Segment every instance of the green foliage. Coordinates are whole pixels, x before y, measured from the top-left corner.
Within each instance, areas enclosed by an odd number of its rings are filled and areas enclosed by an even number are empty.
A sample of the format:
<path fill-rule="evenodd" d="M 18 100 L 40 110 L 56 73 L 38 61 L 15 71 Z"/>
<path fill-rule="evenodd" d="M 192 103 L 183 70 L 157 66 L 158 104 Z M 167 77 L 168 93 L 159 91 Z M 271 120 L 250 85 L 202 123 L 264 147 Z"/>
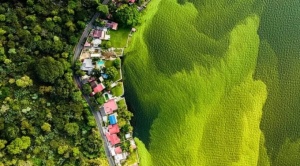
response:
<path fill-rule="evenodd" d="M 64 72 L 64 68 L 61 62 L 58 61 L 51 57 L 42 57 L 38 62 L 36 66 L 36 71 L 38 76 L 41 80 L 45 82 L 54 83 L 54 82 L 58 77 L 62 76 Z"/>
<path fill-rule="evenodd" d="M 115 87 L 111 89 L 112 95 L 117 96 L 122 96 L 124 94 L 124 90 L 123 85 L 122 83 L 117 83 L 119 84 Z"/>
<path fill-rule="evenodd" d="M 86 95 L 89 95 L 92 91 L 92 89 L 90 85 L 88 84 L 84 84 L 82 88 L 82 93 Z"/>
<path fill-rule="evenodd" d="M 82 165 L 87 165 L 103 163 L 107 163 L 105 153 L 99 134 L 86 139 L 93 131 L 95 122 L 88 110 L 83 112 L 85 103 L 81 102 L 80 92 L 75 86 L 69 59 L 77 42 L 86 23 L 96 11 L 97 3 L 90 1 L 81 2 L 77 0 L 68 1 L 67 3 L 54 3 L 51 1 L 42 1 L 26 0 L 21 2 L 11 1 L 1 1 L 0 10 L 0 100 L 0 134 L 0 165 L 10 166 L 13 165 L 45 165 L 49 166 L 60 165 L 75 165 L 79 163 Z M 77 129 L 79 134 L 66 137 L 67 132 L 63 129 L 68 122 L 76 123 L 81 128 Z M 59 146 L 68 146 L 68 149 L 61 155 L 56 151 Z M 85 150 L 84 144 L 87 144 L 93 150 Z M 24 138 L 21 136 L 30 137 L 30 139 Z M 24 87 L 19 89 L 17 86 Z M 98 163 L 94 160 L 99 159 Z"/>
<path fill-rule="evenodd" d="M 62 155 L 63 154 L 67 151 L 69 147 L 67 146 L 69 145 L 62 145 L 64 146 L 59 146 L 58 149 L 58 154 Z"/>
<path fill-rule="evenodd" d="M 77 134 L 79 130 L 79 127 L 77 123 L 67 123 L 64 128 L 64 129 L 70 136 L 74 135 L 78 135 Z"/>
<path fill-rule="evenodd" d="M 4 14 L 0 14 L 0 21 L 5 21 L 6 20 L 6 16 Z"/>
<path fill-rule="evenodd" d="M 45 122 L 41 127 L 42 130 L 46 132 L 50 132 L 51 130 L 51 125 L 50 124 Z"/>
<path fill-rule="evenodd" d="M 16 80 L 16 85 L 23 88 L 30 86 L 34 85 L 33 84 L 33 81 L 31 80 L 29 76 L 26 75 L 22 77 L 21 78 Z"/>
<path fill-rule="evenodd" d="M 31 143 L 30 137 L 26 136 L 22 136 L 21 138 L 17 138 L 10 143 L 7 147 L 8 152 L 11 154 L 17 154 L 21 153 L 21 152 L 29 147 Z"/>
<path fill-rule="evenodd" d="M 101 14 L 104 16 L 105 16 L 109 14 L 109 10 L 107 5 L 99 4 L 99 7 L 98 5 L 97 9 L 100 13 Z"/>
<path fill-rule="evenodd" d="M 118 74 L 118 70 L 113 66 L 109 67 L 106 69 L 106 74 L 108 74 L 110 79 L 112 80 L 115 79 Z"/>
<path fill-rule="evenodd" d="M 141 17 L 140 13 L 135 5 L 128 6 L 127 4 L 123 4 L 117 9 L 114 15 L 114 16 L 121 25 L 128 27 L 130 27 L 138 25 L 140 22 L 140 17 Z"/>
<path fill-rule="evenodd" d="M 121 67 L 121 60 L 122 59 L 118 58 L 114 60 L 114 66 L 117 68 L 115 69 L 120 69 Z"/>
<path fill-rule="evenodd" d="M 0 35 L 4 35 L 6 32 L 4 29 L 0 28 Z"/>
<path fill-rule="evenodd" d="M 7 141 L 5 140 L 0 140 L 0 150 L 4 148 L 7 143 Z"/>

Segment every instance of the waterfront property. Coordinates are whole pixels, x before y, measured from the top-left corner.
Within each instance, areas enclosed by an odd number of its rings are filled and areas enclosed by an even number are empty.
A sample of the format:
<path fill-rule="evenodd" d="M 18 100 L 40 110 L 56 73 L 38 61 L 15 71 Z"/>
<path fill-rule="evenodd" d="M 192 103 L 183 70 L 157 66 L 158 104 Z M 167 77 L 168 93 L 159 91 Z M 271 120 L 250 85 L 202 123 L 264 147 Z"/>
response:
<path fill-rule="evenodd" d="M 83 46 L 80 57 L 80 61 L 82 62 L 81 70 L 86 73 L 81 78 L 81 83 L 91 87 L 91 91 L 90 96 L 98 107 L 102 121 L 101 123 L 103 131 L 107 140 L 107 146 L 116 165 L 129 164 L 125 161 L 129 158 L 131 165 L 137 164 L 138 161 L 136 157 L 137 153 L 135 143 L 132 137 L 132 128 L 127 129 L 128 126 L 131 126 L 129 122 L 131 113 L 127 110 L 125 99 L 122 97 L 124 93 L 124 89 L 122 81 L 121 61 L 119 57 L 123 56 L 124 48 L 112 48 L 114 47 L 107 48 L 107 43 L 111 36 L 108 34 L 108 30 L 111 29 L 116 30 L 118 24 L 113 22 L 106 21 L 105 27 L 95 27 L 90 33 Z M 118 111 L 121 111 L 120 116 L 118 116 Z M 124 115 L 124 111 L 126 111 L 125 116 Z"/>

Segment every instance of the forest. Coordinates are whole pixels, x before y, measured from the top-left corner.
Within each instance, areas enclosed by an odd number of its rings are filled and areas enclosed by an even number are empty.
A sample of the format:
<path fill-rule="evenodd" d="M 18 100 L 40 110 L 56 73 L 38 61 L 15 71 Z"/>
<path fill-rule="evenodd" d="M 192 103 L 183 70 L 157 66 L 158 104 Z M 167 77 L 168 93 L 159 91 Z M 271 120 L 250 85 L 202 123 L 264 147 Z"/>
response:
<path fill-rule="evenodd" d="M 86 24 L 94 14 L 100 2 L 96 0 L 71 0 L 67 1 L 51 0 L 20 0 L 3 0 L 0 5 L 0 103 L 0 166 L 23 165 L 51 166 L 58 165 L 68 166 L 81 165 L 108 165 L 105 154 L 102 141 L 99 135 L 94 118 L 90 112 L 88 105 L 83 99 L 80 91 L 74 82 L 71 60 L 74 48 L 79 39 Z"/>

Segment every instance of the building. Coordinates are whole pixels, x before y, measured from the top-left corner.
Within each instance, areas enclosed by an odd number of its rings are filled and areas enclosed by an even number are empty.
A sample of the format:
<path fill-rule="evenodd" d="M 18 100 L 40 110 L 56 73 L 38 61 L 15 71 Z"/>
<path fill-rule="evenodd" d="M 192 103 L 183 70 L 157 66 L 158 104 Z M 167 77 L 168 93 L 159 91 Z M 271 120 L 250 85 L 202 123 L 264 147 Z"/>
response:
<path fill-rule="evenodd" d="M 115 112 L 118 108 L 116 101 L 113 99 L 111 99 L 109 100 L 105 103 L 104 103 L 103 107 L 102 107 L 106 115 L 107 114 L 112 114 L 114 110 Z"/>
<path fill-rule="evenodd" d="M 110 134 L 116 134 L 120 132 L 120 130 L 118 124 L 113 124 L 115 125 L 110 125 L 108 126 L 108 130 Z"/>
<path fill-rule="evenodd" d="M 122 151 L 121 146 L 120 148 L 119 146 L 114 149 L 114 150 L 116 154 L 122 154 Z"/>
<path fill-rule="evenodd" d="M 92 59 L 84 59 L 83 64 L 82 62 L 81 70 L 88 72 L 89 75 L 94 68 L 94 65 L 92 63 Z"/>
<path fill-rule="evenodd" d="M 82 84 L 85 84 L 89 82 L 90 76 L 86 75 L 85 75 L 81 77 L 81 80 Z"/>
<path fill-rule="evenodd" d="M 118 24 L 119 23 L 113 22 L 111 24 L 111 29 L 116 30 L 117 30 Z"/>
<path fill-rule="evenodd" d="M 99 84 L 94 88 L 93 89 L 93 93 L 95 94 L 100 92 L 106 87 L 101 83 Z"/>
<path fill-rule="evenodd" d="M 93 47 L 99 47 L 100 43 L 101 45 L 101 40 L 99 39 L 95 39 L 92 41 Z"/>
<path fill-rule="evenodd" d="M 112 134 L 112 135 L 108 133 L 106 133 L 106 137 L 108 141 L 109 141 L 112 146 L 113 146 L 120 143 L 120 139 L 116 134 Z"/>
<path fill-rule="evenodd" d="M 116 115 L 112 114 L 114 115 L 110 115 L 108 119 L 109 119 L 110 125 L 113 125 L 117 124 L 117 120 Z"/>

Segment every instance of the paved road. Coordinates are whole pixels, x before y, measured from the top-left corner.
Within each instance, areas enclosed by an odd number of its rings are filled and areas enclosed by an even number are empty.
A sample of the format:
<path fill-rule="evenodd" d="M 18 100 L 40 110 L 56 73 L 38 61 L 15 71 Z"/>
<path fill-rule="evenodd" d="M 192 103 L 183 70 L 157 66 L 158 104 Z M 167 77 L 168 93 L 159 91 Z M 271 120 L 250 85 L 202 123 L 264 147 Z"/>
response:
<path fill-rule="evenodd" d="M 114 160 L 111 155 L 111 154 L 107 145 L 108 142 L 102 129 L 102 119 L 100 114 L 98 110 L 94 111 L 92 107 L 88 96 L 84 96 L 85 99 L 89 105 L 90 109 L 92 112 L 95 118 L 99 132 L 104 142 L 105 152 L 108 159 L 109 163 L 110 166 L 115 166 L 115 164 Z M 98 16 L 99 18 L 100 13 L 96 13 L 90 21 L 86 26 L 78 43 L 76 47 L 75 46 L 74 55 L 72 60 L 72 64 L 79 58 L 82 48 L 83 50 L 83 45 L 87 36 L 89 35 L 89 31 L 92 29 L 93 25 L 93 23 Z M 78 77 L 74 75 L 73 79 L 75 80 L 79 88 L 80 86 L 81 88 L 81 83 Z M 106 4 L 110 1 L 108 0 L 104 0 L 102 4 Z"/>
<path fill-rule="evenodd" d="M 89 96 L 85 95 L 84 96 L 84 97 L 88 104 L 90 108 L 91 111 L 92 109 L 92 112 L 95 118 L 97 125 L 97 127 L 102 138 L 104 142 L 104 146 L 106 155 L 108 159 L 109 163 L 110 166 L 115 166 L 115 163 L 113 157 L 112 158 L 111 154 L 107 145 L 108 141 L 106 138 L 106 137 L 102 129 L 102 126 L 103 122 L 99 111 L 97 109 L 95 112 L 91 106 L 90 99 L 89 101 Z M 75 80 L 78 86 L 79 84 L 80 88 L 82 85 L 78 77 L 74 77 Z"/>
<path fill-rule="evenodd" d="M 83 50 L 83 45 L 87 36 L 89 35 L 89 31 L 92 29 L 93 25 L 93 23 L 98 16 L 99 18 L 100 13 L 96 13 L 91 20 L 86 26 L 84 31 L 83 32 L 81 37 L 76 47 L 75 48 L 74 55 L 72 60 L 72 64 L 77 60 L 80 55 L 82 48 Z"/>

